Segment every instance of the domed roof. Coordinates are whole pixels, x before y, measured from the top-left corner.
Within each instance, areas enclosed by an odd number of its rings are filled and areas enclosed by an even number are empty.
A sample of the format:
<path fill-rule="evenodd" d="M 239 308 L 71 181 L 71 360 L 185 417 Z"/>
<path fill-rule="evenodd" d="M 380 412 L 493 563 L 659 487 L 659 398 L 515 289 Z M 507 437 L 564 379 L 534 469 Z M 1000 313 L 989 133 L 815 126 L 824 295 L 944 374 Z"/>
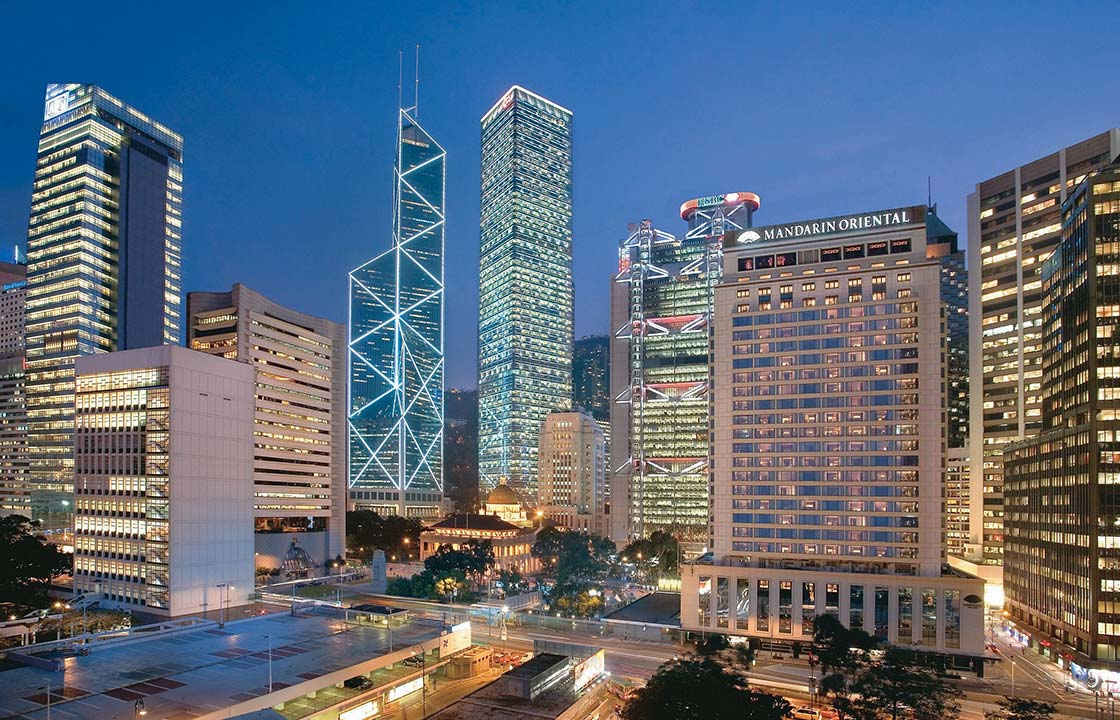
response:
<path fill-rule="evenodd" d="M 489 494 L 486 501 L 486 505 L 520 505 L 521 502 L 515 491 L 506 484 L 498 484 Z"/>

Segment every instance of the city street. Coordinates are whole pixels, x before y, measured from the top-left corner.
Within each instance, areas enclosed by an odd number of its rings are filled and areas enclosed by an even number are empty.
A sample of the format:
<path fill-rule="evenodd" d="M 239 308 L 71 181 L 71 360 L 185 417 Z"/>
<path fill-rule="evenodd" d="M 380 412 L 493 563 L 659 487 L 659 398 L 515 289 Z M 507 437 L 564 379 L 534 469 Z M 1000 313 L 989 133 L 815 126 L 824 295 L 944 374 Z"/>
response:
<path fill-rule="evenodd" d="M 982 720 L 984 711 L 995 709 L 998 698 L 1012 695 L 1055 703 L 1061 713 L 1074 717 L 1114 720 L 1105 698 L 1100 698 L 1099 713 L 1094 695 L 1077 683 L 1067 691 L 1068 674 L 1015 641 L 1006 633 L 996 631 L 994 639 L 1003 660 L 988 664 L 985 678 L 966 676 L 958 683 L 967 696 L 962 703 L 962 720 Z M 506 639 L 502 641 L 500 626 L 478 618 L 471 618 L 474 642 L 492 644 L 495 648 L 528 652 L 534 649 L 534 640 L 547 640 L 593 645 L 606 650 L 606 669 L 614 679 L 626 682 L 643 683 L 664 663 L 679 655 L 681 647 L 671 644 L 620 640 L 591 631 L 579 625 L 573 628 L 540 628 L 510 622 L 506 628 Z M 755 686 L 785 695 L 794 703 L 805 704 L 808 700 L 809 666 L 804 660 L 773 660 L 761 651 L 757 665 L 749 674 Z M 465 615 L 470 611 L 467 605 L 448 605 L 415 599 L 371 594 L 353 586 L 342 585 L 340 590 L 344 605 L 366 603 L 390 605 L 428 614 L 443 613 Z M 1014 659 L 1014 689 L 1012 685 L 1012 659 Z"/>

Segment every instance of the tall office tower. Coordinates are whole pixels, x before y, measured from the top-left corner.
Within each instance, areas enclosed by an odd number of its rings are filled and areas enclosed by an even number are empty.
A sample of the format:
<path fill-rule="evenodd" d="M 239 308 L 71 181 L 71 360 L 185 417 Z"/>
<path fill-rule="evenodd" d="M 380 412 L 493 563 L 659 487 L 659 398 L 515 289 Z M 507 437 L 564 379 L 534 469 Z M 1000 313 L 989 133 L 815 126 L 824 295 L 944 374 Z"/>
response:
<path fill-rule="evenodd" d="M 0 261 L 0 515 L 18 514 L 27 517 L 31 516 L 27 477 L 27 427 L 24 364 L 25 360 L 24 343 L 26 291 L 26 265 Z"/>
<path fill-rule="evenodd" d="M 1093 687 L 1112 691 L 1120 680 L 1120 498 L 1115 490 L 1120 483 L 1120 168 L 1119 163 L 1089 176 L 1071 190 L 1061 208 L 1061 243 L 1043 263 L 1040 288 L 1041 432 L 1030 439 L 1004 446 L 1006 525 L 1004 586 L 1007 607 L 1023 638 L 1035 649 L 1073 671 L 1074 676 Z"/>
<path fill-rule="evenodd" d="M 717 287 L 711 341 L 711 557 L 683 568 L 682 627 L 750 636 L 788 647 L 811 641 L 814 615 L 828 613 L 894 644 L 917 646 L 946 653 L 974 666 L 984 662 L 983 580 L 944 566 L 942 491 L 946 429 L 945 409 L 946 331 L 942 315 L 941 262 L 928 254 L 925 205 L 757 228 L 725 240 L 723 283 Z"/>
<path fill-rule="evenodd" d="M 350 272 L 350 350 L 349 449 L 351 501 L 358 507 L 401 516 L 432 517 L 441 515 L 444 504 L 444 256 L 445 150 L 417 123 L 413 108 L 399 110 L 394 182 L 392 248 Z"/>
<path fill-rule="evenodd" d="M 610 406 L 610 338 L 607 334 L 582 337 L 575 341 L 573 347 L 573 384 L 572 401 L 573 405 L 584 409 L 597 421 L 609 428 Z"/>
<path fill-rule="evenodd" d="M 102 605 L 169 616 L 197 613 L 246 603 L 253 590 L 253 459 L 254 373 L 251 366 L 174 346 L 160 346 L 78 358 L 75 364 L 75 465 L 74 592 L 95 594 Z"/>
<path fill-rule="evenodd" d="M 538 437 L 547 413 L 571 408 L 573 324 L 572 237 L 572 112 L 519 86 L 514 86 L 482 117 L 480 297 L 479 341 L 480 481 L 485 492 L 504 482 L 526 498 L 536 498 Z"/>
<path fill-rule="evenodd" d="M 611 355 L 611 536 L 618 544 L 660 530 L 674 532 L 688 553 L 697 554 L 707 547 L 708 501 L 708 337 L 713 308 L 713 291 L 722 276 L 723 235 L 749 228 L 760 201 L 756 194 L 741 192 L 690 200 L 680 210 L 689 227 L 683 239 L 656 229 L 645 219 L 619 245 L 619 269 L 611 290 L 611 324 L 613 336 Z"/>
<path fill-rule="evenodd" d="M 477 510 L 480 502 L 478 468 L 478 398 L 476 390 L 448 389 L 445 400 L 444 469 L 446 494 L 457 512 L 469 513 Z"/>
<path fill-rule="evenodd" d="M 979 563 L 1001 566 L 1004 545 L 1002 446 L 1037 433 L 1041 423 L 1041 265 L 1060 240 L 1060 209 L 1070 190 L 1089 173 L 1103 167 L 1120 156 L 1120 129 L 1113 129 L 982 182 L 968 198 L 968 244 L 970 275 L 970 344 L 972 348 L 970 374 L 971 458 L 970 541 L 968 557 Z"/>
<path fill-rule="evenodd" d="M 965 447 L 949 447 L 947 451 L 945 477 L 946 535 L 946 545 L 947 555 L 954 558 L 963 558 L 969 541 L 970 480 L 969 467 L 969 449 Z"/>
<path fill-rule="evenodd" d="M 968 280 L 964 250 L 959 248 L 957 233 L 940 220 L 933 204 L 926 213 L 927 258 L 940 262 L 940 283 L 946 334 L 946 413 L 947 451 L 945 473 L 945 536 L 948 555 L 963 558 L 968 539 L 970 495 L 969 472 L 969 361 Z"/>
<path fill-rule="evenodd" d="M 253 474 L 255 549 L 258 567 L 280 568 L 293 541 L 321 569 L 345 551 L 346 463 L 344 437 L 346 397 L 345 330 L 340 324 L 289 309 L 238 283 L 228 292 L 188 292 L 187 300 L 189 348 L 251 365 L 256 375 Z"/>
<path fill-rule="evenodd" d="M 182 137 L 94 85 L 69 83 L 48 85 L 33 189 L 28 236 L 28 273 L 26 325 L 28 444 L 32 514 L 46 529 L 69 528 L 73 486 L 73 365 L 76 357 L 130 348 L 181 342 L 181 266 Z"/>
<path fill-rule="evenodd" d="M 604 434 L 595 419 L 585 412 L 578 411 L 554 412 L 547 416 L 540 435 L 538 484 L 539 506 L 544 516 L 562 526 L 599 535 L 606 533 L 605 495 L 607 458 Z"/>
<path fill-rule="evenodd" d="M 965 251 L 959 248 L 957 233 L 949 228 L 936 214 L 936 204 L 928 208 L 926 216 L 927 244 L 927 257 L 938 260 L 941 266 L 941 296 L 945 311 L 946 337 L 946 374 L 947 447 L 951 449 L 967 448 L 969 432 L 969 351 L 968 279 Z"/>

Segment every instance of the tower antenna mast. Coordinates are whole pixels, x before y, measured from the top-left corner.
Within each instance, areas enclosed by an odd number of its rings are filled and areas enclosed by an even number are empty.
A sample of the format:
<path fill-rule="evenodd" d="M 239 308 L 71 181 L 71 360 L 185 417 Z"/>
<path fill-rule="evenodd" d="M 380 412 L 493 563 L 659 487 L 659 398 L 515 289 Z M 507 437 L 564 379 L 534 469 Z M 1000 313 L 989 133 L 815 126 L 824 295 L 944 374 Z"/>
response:
<path fill-rule="evenodd" d="M 420 45 L 416 43 L 415 52 L 415 88 L 414 99 L 415 99 L 414 106 L 417 119 L 419 115 L 419 87 L 420 83 L 419 76 L 419 59 Z"/>

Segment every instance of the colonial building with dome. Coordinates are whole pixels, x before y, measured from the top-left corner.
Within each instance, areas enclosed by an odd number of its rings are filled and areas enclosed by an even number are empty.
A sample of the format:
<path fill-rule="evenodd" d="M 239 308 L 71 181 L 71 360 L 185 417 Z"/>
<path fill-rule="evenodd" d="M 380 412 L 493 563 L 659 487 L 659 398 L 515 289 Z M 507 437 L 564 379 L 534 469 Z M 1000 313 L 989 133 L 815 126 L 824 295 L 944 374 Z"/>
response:
<path fill-rule="evenodd" d="M 520 498 L 514 489 L 503 483 L 496 486 L 488 495 L 481 508 L 481 514 L 488 515 L 494 515 L 509 523 L 521 526 L 528 526 L 532 523 Z"/>

